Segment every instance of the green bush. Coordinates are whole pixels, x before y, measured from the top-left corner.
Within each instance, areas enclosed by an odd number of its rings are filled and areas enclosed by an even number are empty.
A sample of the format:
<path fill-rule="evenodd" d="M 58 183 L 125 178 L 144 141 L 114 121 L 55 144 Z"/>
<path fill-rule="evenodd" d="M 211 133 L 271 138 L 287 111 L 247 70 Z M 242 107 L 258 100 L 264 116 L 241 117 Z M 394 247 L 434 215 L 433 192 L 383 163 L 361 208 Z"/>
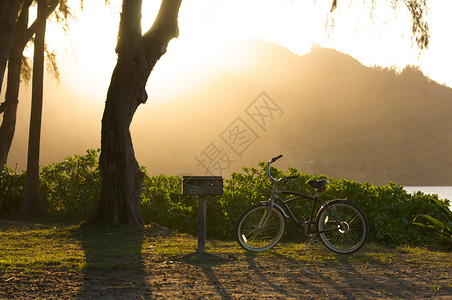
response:
<path fill-rule="evenodd" d="M 24 197 L 24 189 L 26 176 L 26 172 L 19 173 L 11 169 L 4 165 L 0 172 L 0 216 L 10 216 L 14 215 L 19 211 L 21 202 Z"/>
<path fill-rule="evenodd" d="M 435 201 L 448 206 L 448 200 L 439 200 L 437 195 L 426 195 L 420 192 L 410 195 L 399 185 L 393 183 L 383 186 L 374 186 L 370 184 L 347 180 L 337 180 L 329 178 L 330 183 L 326 192 L 320 196 L 326 200 L 347 198 L 361 208 L 369 220 L 370 230 L 369 240 L 374 242 L 397 245 L 412 244 L 421 244 L 434 245 L 441 242 L 435 232 L 412 224 L 413 219 L 420 215 L 432 216 L 450 227 L 450 221 Z M 98 165 L 99 150 L 88 150 L 85 155 L 68 157 L 62 162 L 41 167 L 41 193 L 51 216 L 68 217 L 82 219 L 87 217 L 96 203 L 101 187 Z M 267 176 L 266 163 L 261 163 L 255 168 L 243 167 L 241 172 L 234 173 L 224 181 L 224 192 L 222 196 L 207 198 L 207 237 L 213 239 L 234 239 L 234 229 L 238 218 L 247 207 L 265 200 L 270 196 L 272 186 Z M 141 213 L 145 223 L 154 222 L 180 232 L 196 234 L 197 230 L 198 202 L 197 197 L 181 195 L 182 177 L 161 175 L 149 176 L 145 173 L 141 198 Z M 5 167 L 0 174 L 1 185 L 0 196 L 0 213 L 4 216 L 11 216 L 19 210 L 24 191 L 25 173 L 18 173 Z M 327 178 L 301 173 L 296 169 L 290 167 L 285 174 L 274 167 L 271 172 L 275 177 L 296 175 L 300 178 L 285 183 L 285 189 L 314 194 L 314 189 L 305 183 L 310 179 Z M 309 217 L 312 203 L 307 200 L 289 205 L 296 215 Z M 299 230 L 289 220 L 286 238 L 296 241 L 304 238 Z"/>
<path fill-rule="evenodd" d="M 434 217 L 429 215 L 421 214 L 413 220 L 413 224 L 420 227 L 435 231 L 441 239 L 448 243 L 452 243 L 452 213 L 448 206 L 443 202 L 439 200 L 434 198 L 428 199 L 433 202 L 442 212 L 443 217 L 436 216 Z"/>
<path fill-rule="evenodd" d="M 194 234 L 196 233 L 197 219 L 197 201 L 194 197 L 188 196 L 182 196 L 181 192 L 182 181 L 181 177 L 161 175 L 150 177 L 146 174 L 143 184 L 143 189 L 141 197 L 142 200 L 140 208 L 142 217 L 145 223 L 154 222 L 178 231 Z"/>
<path fill-rule="evenodd" d="M 440 214 L 440 210 L 428 200 L 428 196 L 420 192 L 410 195 L 403 188 L 403 186 L 393 183 L 383 186 L 373 186 L 368 183 L 360 183 L 352 181 L 342 180 L 331 180 L 327 193 L 327 197 L 341 198 L 346 197 L 360 207 L 368 218 L 370 229 L 369 239 L 376 242 L 399 245 L 408 244 L 434 244 L 437 240 L 435 236 L 411 224 L 412 221 L 417 215 L 426 213 L 436 215 Z M 437 194 L 432 196 L 437 198 Z"/>
<path fill-rule="evenodd" d="M 88 150 L 86 154 L 81 156 L 77 155 L 71 157 L 67 157 L 64 161 L 48 165 L 41 168 L 40 173 L 41 195 L 51 216 L 66 216 L 82 218 L 87 216 L 92 210 L 97 200 L 101 187 L 98 165 L 99 150 Z"/>

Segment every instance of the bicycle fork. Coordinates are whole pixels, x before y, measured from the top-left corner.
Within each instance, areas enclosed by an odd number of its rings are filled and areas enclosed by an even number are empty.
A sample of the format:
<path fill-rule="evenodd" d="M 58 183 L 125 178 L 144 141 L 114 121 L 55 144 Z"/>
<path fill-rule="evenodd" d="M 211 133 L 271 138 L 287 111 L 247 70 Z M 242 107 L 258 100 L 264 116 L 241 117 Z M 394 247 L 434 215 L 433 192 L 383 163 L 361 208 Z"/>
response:
<path fill-rule="evenodd" d="M 264 214 L 263 214 L 259 223 L 259 228 L 265 228 L 267 225 L 273 212 L 274 204 L 274 203 L 273 196 L 269 202 L 271 204 L 264 210 Z"/>

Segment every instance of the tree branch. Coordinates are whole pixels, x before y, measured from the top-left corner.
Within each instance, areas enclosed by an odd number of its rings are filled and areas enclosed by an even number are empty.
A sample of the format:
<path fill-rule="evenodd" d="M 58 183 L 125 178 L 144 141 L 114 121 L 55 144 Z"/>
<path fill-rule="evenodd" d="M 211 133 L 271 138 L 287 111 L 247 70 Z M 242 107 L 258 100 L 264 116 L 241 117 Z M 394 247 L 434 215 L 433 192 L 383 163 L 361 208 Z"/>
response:
<path fill-rule="evenodd" d="M 182 0 L 163 0 L 161 4 L 159 12 L 152 26 L 143 36 L 143 46 L 147 59 L 152 61 L 155 57 L 151 57 L 157 54 L 158 56 L 157 60 L 165 53 L 169 42 L 172 38 L 176 38 L 179 34 L 178 19 L 179 8 Z"/>
<path fill-rule="evenodd" d="M 22 43 L 24 43 L 24 47 L 33 36 L 36 32 L 40 20 L 36 19 L 28 28 L 25 32 L 22 39 Z M 59 0 L 50 0 L 48 4 L 47 10 L 46 19 L 52 14 L 58 5 L 59 4 Z M 32 1 L 28 0 L 28 3 Z M 30 6 L 29 4 L 28 7 Z"/>
<path fill-rule="evenodd" d="M 409 12 L 411 16 L 412 20 L 412 38 L 415 42 L 421 51 L 428 48 L 430 37 L 429 29 L 427 21 L 425 20 L 425 16 L 428 10 L 427 1 L 425 0 L 386 0 L 392 8 L 397 8 L 399 3 L 401 2 L 405 5 Z M 330 11 L 331 14 L 337 9 L 339 0 L 332 0 Z M 375 5 L 377 0 L 372 0 L 370 6 L 371 12 Z M 332 18 L 333 26 L 334 28 L 334 20 Z M 348 1 L 352 3 L 352 0 Z"/>
<path fill-rule="evenodd" d="M 124 0 L 122 10 L 120 22 L 119 27 L 118 37 L 116 49 L 116 53 L 121 54 L 117 57 L 129 57 L 129 55 L 125 55 L 138 50 L 139 52 L 141 49 L 141 14 L 142 0 Z"/>
<path fill-rule="evenodd" d="M 412 30 L 413 38 L 420 49 L 421 50 L 428 48 L 429 42 L 430 37 L 428 24 L 425 20 L 425 16 L 427 12 L 428 8 L 427 7 L 426 0 L 402 0 L 411 14 L 412 18 Z"/>

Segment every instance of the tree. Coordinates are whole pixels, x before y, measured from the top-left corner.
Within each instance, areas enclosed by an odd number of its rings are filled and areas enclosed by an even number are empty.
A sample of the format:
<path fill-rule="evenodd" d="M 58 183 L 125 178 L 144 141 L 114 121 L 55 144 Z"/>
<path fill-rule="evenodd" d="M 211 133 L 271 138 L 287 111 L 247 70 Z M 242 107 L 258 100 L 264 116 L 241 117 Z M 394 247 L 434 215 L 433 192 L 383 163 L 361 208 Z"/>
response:
<path fill-rule="evenodd" d="M 22 54 L 28 42 L 35 36 L 35 47 L 33 65 L 32 101 L 27 172 L 27 179 L 25 189 L 25 198 L 21 208 L 21 214 L 28 217 L 33 216 L 41 216 L 47 213 L 40 195 L 39 182 L 39 153 L 43 90 L 44 52 L 48 58 L 54 74 L 58 75 L 54 54 L 46 51 L 45 43 L 46 19 L 59 7 L 55 16 L 57 20 L 64 22 L 63 28 L 67 29 L 67 20 L 70 15 L 70 11 L 66 4 L 66 0 L 38 0 L 38 12 L 36 20 L 29 26 L 29 9 L 35 0 L 21 0 L 18 17 L 16 11 L 13 18 L 16 22 L 8 60 L 8 73 L 5 100 L 0 107 L 2 107 L 3 118 L 0 130 L 0 165 L 5 165 L 14 134 L 15 129 L 19 90 L 21 74 L 21 70 L 25 69 L 24 75 L 28 77 L 31 72 L 26 59 Z"/>
<path fill-rule="evenodd" d="M 21 0 L 17 14 L 17 10 L 14 15 L 15 27 L 8 56 L 8 64 L 7 85 L 6 89 L 5 100 L 0 106 L 0 112 L 3 116 L 2 122 L 0 128 L 0 167 L 6 164 L 8 155 L 15 131 L 20 82 L 22 75 L 27 80 L 30 76 L 31 70 L 27 58 L 23 56 L 23 52 L 28 42 L 31 41 L 38 27 L 38 23 L 36 19 L 29 27 L 29 12 L 34 0 Z M 50 0 L 47 4 L 47 18 L 55 11 L 56 19 L 66 22 L 71 15 L 70 11 L 66 4 L 66 0 Z M 54 74 L 58 74 L 54 55 L 46 51 L 47 61 L 49 62 Z M 64 29 L 68 23 L 64 23 Z M 0 45 L 3 53 L 4 48 Z"/>
<path fill-rule="evenodd" d="M 102 121 L 100 167 L 102 182 L 101 193 L 95 208 L 87 221 L 92 222 L 97 221 L 112 225 L 123 223 L 134 225 L 142 224 L 142 219 L 139 211 L 140 199 L 143 175 L 135 158 L 129 127 L 135 112 L 139 105 L 146 102 L 147 97 L 145 86 L 149 76 L 158 59 L 165 53 L 170 40 L 178 35 L 178 12 L 182 0 L 163 0 L 158 15 L 150 29 L 143 36 L 141 30 L 141 0 L 123 0 L 123 4 L 116 51 L 118 55 L 118 60 L 113 72 L 108 92 Z M 406 4 L 413 16 L 413 33 L 423 33 L 415 40 L 421 45 L 428 46 L 428 29 L 426 23 L 422 23 L 425 6 L 425 0 L 398 0 L 392 1 L 386 0 L 390 3 L 399 2 Z M 331 12 L 335 10 L 338 4 L 338 0 L 332 0 Z M 372 0 L 372 8 L 376 1 Z"/>
<path fill-rule="evenodd" d="M 28 151 L 27 172 L 25 188 L 25 195 L 24 200 L 21 206 L 21 215 L 26 217 L 45 216 L 47 212 L 41 197 L 39 182 L 39 163 L 40 141 L 43 94 L 44 68 L 44 55 L 45 37 L 47 14 L 47 0 L 38 0 L 37 24 L 34 47 L 33 70 L 32 95 L 32 101 Z"/>
<path fill-rule="evenodd" d="M 11 47 L 12 39 L 14 31 L 14 26 L 18 11 L 19 0 L 5 0 L 0 2 L 0 45 L 3 45 L 0 48 L 0 89 L 1 91 L 6 65 Z"/>
<path fill-rule="evenodd" d="M 130 125 L 135 112 L 139 105 L 146 102 L 147 98 L 145 87 L 148 78 L 156 63 L 166 51 L 169 41 L 173 38 L 178 36 L 178 14 L 181 0 L 162 0 L 159 12 L 152 26 L 146 33 L 142 35 L 141 20 L 142 0 L 123 0 L 116 51 L 118 56 L 118 60 L 113 72 L 108 92 L 102 121 L 101 138 L 100 171 L 102 182 L 101 194 L 91 216 L 88 221 L 99 221 L 112 225 L 123 223 L 134 225 L 138 225 L 143 223 L 139 209 L 142 184 L 144 176 L 140 169 L 135 157 L 130 131 Z"/>

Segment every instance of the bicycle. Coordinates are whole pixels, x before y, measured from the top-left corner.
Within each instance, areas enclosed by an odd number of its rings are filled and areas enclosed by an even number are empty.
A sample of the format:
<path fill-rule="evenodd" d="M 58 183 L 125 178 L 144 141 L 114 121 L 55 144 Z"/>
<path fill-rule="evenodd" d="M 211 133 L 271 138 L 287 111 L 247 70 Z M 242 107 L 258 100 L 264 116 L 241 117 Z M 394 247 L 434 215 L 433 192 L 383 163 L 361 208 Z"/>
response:
<path fill-rule="evenodd" d="M 279 155 L 268 162 L 268 176 L 273 184 L 271 195 L 267 201 L 261 202 L 246 209 L 239 218 L 236 227 L 237 240 L 240 246 L 249 251 L 260 252 L 267 250 L 275 246 L 281 239 L 285 230 L 286 220 L 290 218 L 312 241 L 317 234 L 322 242 L 328 249 L 337 253 L 348 254 L 359 250 L 365 242 L 369 233 L 369 225 L 366 217 L 360 208 L 345 198 L 328 201 L 320 200 L 320 194 L 324 192 L 328 183 L 328 179 L 310 180 L 306 183 L 315 189 L 315 196 L 297 192 L 277 189 L 278 184 L 294 179 L 300 176 L 289 176 L 276 179 L 271 174 L 271 164 L 283 156 Z M 297 200 L 313 200 L 309 221 L 303 216 L 297 219 L 287 204 Z M 314 214 L 317 202 L 321 205 L 314 220 Z M 289 199 L 284 200 L 278 195 L 290 195 Z"/>

